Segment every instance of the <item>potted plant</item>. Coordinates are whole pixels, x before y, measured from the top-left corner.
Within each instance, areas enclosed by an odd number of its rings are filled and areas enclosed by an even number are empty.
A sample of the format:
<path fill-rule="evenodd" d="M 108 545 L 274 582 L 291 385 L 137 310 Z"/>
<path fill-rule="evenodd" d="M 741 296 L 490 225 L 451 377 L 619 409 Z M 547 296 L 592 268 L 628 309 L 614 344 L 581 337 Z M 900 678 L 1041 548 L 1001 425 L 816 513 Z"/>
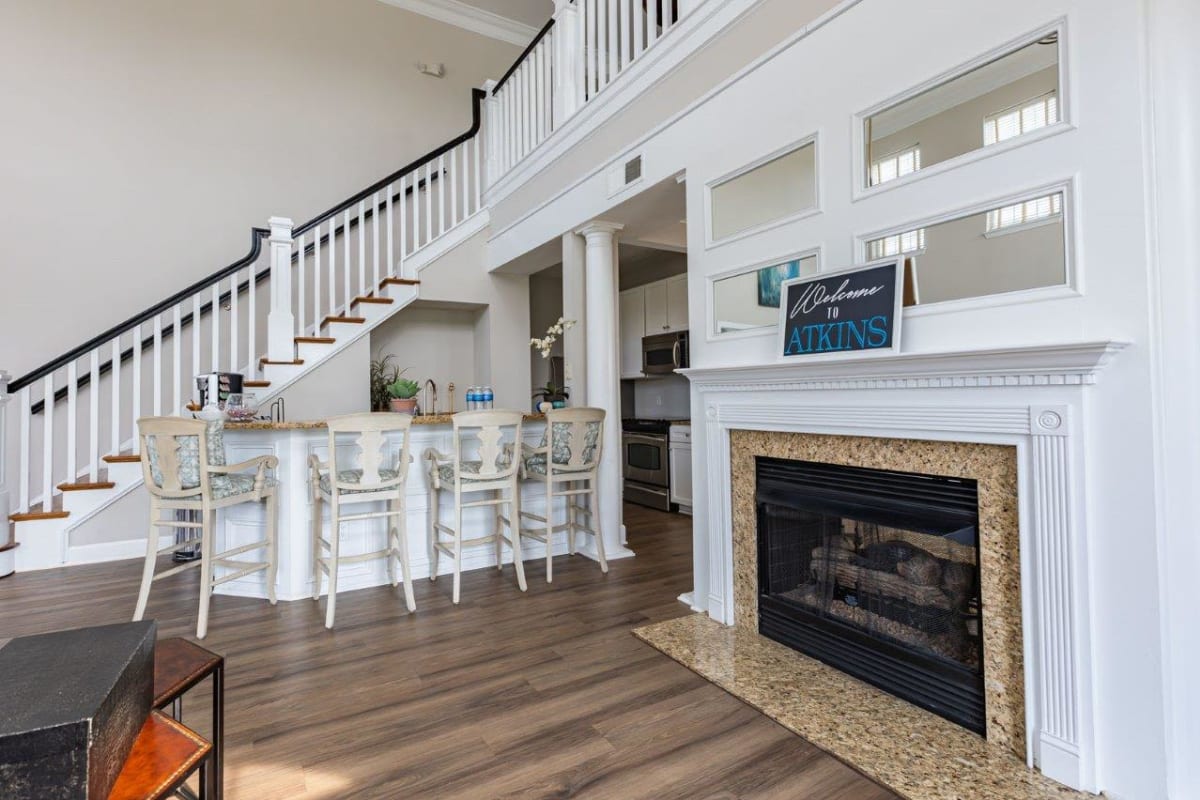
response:
<path fill-rule="evenodd" d="M 533 398 L 542 398 L 542 400 L 538 405 L 538 410 L 544 413 L 551 408 L 562 408 L 566 406 L 566 402 L 569 398 L 569 390 L 565 387 L 557 386 L 552 382 L 548 382 L 546 385 L 540 388 L 533 394 Z"/>
<path fill-rule="evenodd" d="M 388 386 L 400 378 L 402 371 L 392 363 L 393 355 L 389 354 L 373 359 L 370 364 L 370 402 L 372 411 L 384 411 L 388 409 L 390 396 Z"/>
<path fill-rule="evenodd" d="M 417 401 L 416 396 L 420 390 L 419 383 L 402 377 L 398 377 L 387 386 L 387 391 L 390 401 L 390 407 L 393 412 L 415 414 Z"/>

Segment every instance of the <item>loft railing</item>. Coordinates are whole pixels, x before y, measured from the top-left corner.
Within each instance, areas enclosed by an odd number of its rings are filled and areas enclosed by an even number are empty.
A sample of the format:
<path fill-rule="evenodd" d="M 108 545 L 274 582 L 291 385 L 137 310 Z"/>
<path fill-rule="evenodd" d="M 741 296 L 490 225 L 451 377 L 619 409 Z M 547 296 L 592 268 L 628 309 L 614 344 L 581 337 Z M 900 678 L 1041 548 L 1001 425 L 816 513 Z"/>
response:
<path fill-rule="evenodd" d="M 673 28 L 701 0 L 557 0 L 555 14 L 491 91 L 490 111 L 493 160 L 488 182 L 495 182 L 512 170 L 579 109 L 593 99 Z"/>

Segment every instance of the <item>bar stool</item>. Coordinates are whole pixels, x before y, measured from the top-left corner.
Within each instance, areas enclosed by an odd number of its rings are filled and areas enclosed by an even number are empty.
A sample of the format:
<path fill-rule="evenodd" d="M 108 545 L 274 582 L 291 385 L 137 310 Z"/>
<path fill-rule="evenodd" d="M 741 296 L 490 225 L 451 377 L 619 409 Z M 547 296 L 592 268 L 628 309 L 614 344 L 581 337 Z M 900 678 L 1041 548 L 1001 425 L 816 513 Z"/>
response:
<path fill-rule="evenodd" d="M 489 410 L 457 413 L 453 417 L 453 455 L 443 454 L 431 447 L 422 455 L 429 463 L 428 471 L 430 498 L 428 538 L 431 582 L 438 576 L 439 554 L 444 553 L 454 559 L 452 602 L 458 605 L 460 598 L 462 553 L 465 546 L 494 543 L 498 571 L 502 569 L 502 544 L 507 542 L 512 550 L 519 588 L 525 592 L 527 588 L 522 562 L 519 525 L 520 511 L 519 461 L 513 454 L 520 451 L 522 414 L 516 411 Z M 463 539 L 463 514 L 465 509 L 492 507 L 496 511 L 492 534 L 469 539 Z M 443 490 L 454 492 L 454 527 L 440 523 L 440 495 Z M 488 493 L 487 499 L 465 501 L 464 495 Z M 477 451 L 477 459 L 464 459 L 464 443 L 472 451 Z M 501 506 L 509 505 L 507 518 L 501 512 Z M 502 530 L 506 524 L 511 534 L 506 538 Z M 442 534 L 451 537 L 450 541 L 442 541 Z"/>
<path fill-rule="evenodd" d="M 593 534 L 601 570 L 605 574 L 608 569 L 598 515 L 598 469 L 602 453 L 603 429 L 606 413 L 602 408 L 557 408 L 546 413 L 546 428 L 538 447 L 522 446 L 525 477 L 543 483 L 546 499 L 545 517 L 522 510 L 520 518 L 542 524 L 534 528 L 521 527 L 521 536 L 546 543 L 546 581 L 552 582 L 553 557 L 552 552 L 553 534 L 567 531 L 568 552 L 573 556 L 576 551 L 576 533 Z M 565 497 L 566 522 L 554 525 L 554 501 Z M 590 505 L 586 506 L 578 502 L 585 496 L 590 497 Z M 581 513 L 588 517 L 588 525 L 583 525 L 579 520 Z"/>
<path fill-rule="evenodd" d="M 332 629 L 334 625 L 339 565 L 346 563 L 356 563 L 386 557 L 388 577 L 394 588 L 398 583 L 394 561 L 400 563 L 407 609 L 416 611 L 408 557 L 405 489 L 410 461 L 410 432 L 413 416 L 394 413 L 364 413 L 335 417 L 328 420 L 328 463 L 323 463 L 314 455 L 309 458 L 312 497 L 313 599 L 319 600 L 322 571 L 329 579 L 325 627 Z M 345 521 L 387 519 L 387 544 L 383 550 L 348 556 L 339 555 L 341 526 Z M 348 464 L 338 456 L 337 434 L 355 434 L 355 453 Z M 391 467 L 383 467 L 388 446 L 387 433 L 401 433 L 402 444 Z M 342 506 L 386 502 L 386 509 L 345 514 Z M 322 538 L 322 502 L 330 506 L 331 535 L 329 541 Z"/>
<path fill-rule="evenodd" d="M 279 465 L 276 456 L 260 456 L 234 465 L 226 465 L 222 423 L 170 417 L 143 417 L 137 421 L 144 481 L 150 495 L 150 522 L 146 557 L 134 621 L 143 618 L 152 582 L 198 565 L 202 577 L 196 638 L 203 639 L 207 631 L 210 597 L 215 586 L 265 570 L 269 602 L 276 604 L 277 528 L 276 481 L 266 473 Z M 266 539 L 213 554 L 216 510 L 244 502 L 266 502 Z M 157 556 L 199 544 L 202 558 L 155 573 Z M 200 537 L 159 549 L 158 527 L 200 530 Z M 162 511 L 200 511 L 201 522 L 162 518 Z M 234 556 L 257 550 L 266 550 L 266 561 L 248 562 L 233 560 Z M 236 570 L 214 579 L 213 567 Z M 238 474 L 254 468 L 254 475 Z"/>

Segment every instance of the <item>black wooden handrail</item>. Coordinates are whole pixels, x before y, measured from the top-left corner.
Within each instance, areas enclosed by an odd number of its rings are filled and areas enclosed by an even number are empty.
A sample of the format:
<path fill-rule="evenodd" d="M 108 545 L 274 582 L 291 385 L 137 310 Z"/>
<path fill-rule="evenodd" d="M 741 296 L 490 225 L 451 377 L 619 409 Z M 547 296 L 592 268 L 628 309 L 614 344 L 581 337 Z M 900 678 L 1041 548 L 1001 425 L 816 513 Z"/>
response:
<path fill-rule="evenodd" d="M 51 361 L 12 381 L 8 392 L 13 393 L 29 386 L 71 362 L 169 309 L 198 292 L 254 263 L 261 256 L 263 240 L 271 234 L 267 228 L 251 228 L 251 248 L 245 256 L 226 267 L 194 283 L 152 307 L 124 321 Z M 307 232 L 334 215 L 371 196 L 376 192 L 474 137 L 480 131 L 482 118 L 481 109 L 486 92 L 475 88 L 472 92 L 472 125 L 468 131 L 400 169 L 346 200 L 293 230 L 293 235 L 298 236 Z M 255 284 L 259 281 L 268 270 L 255 276 Z"/>
<path fill-rule="evenodd" d="M 492 90 L 493 95 L 499 92 L 500 90 L 521 65 L 529 55 L 555 25 L 555 19 L 552 17 L 544 26 L 520 55 L 509 69 L 496 84 Z"/>

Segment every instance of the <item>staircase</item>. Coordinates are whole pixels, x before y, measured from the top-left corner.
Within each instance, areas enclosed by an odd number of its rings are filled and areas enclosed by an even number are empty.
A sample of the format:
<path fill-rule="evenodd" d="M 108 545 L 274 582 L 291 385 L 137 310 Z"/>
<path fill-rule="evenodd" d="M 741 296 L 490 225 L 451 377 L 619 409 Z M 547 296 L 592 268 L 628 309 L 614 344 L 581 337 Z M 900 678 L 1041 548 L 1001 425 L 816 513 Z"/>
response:
<path fill-rule="evenodd" d="M 563 4 L 500 81 L 473 92 L 470 130 L 299 226 L 285 218 L 270 218 L 268 228 L 252 228 L 250 248 L 244 257 L 48 363 L 12 381 L 5 394 L 0 372 L 0 413 L 14 399 L 18 446 L 14 486 L 0 468 L 0 515 L 11 493 L 8 536 L 0 535 L 0 571 L 38 569 L 69 564 L 69 532 L 142 484 L 144 472 L 136 451 L 136 420 L 142 416 L 186 414 L 195 374 L 219 371 L 241 373 L 264 407 L 291 384 L 421 297 L 419 271 L 488 225 L 484 191 L 524 164 L 561 125 L 661 42 L 702 0 L 571 0 Z M 0 417 L 0 456 L 7 430 Z M 104 558 L 130 557 L 139 553 L 105 553 Z"/>

